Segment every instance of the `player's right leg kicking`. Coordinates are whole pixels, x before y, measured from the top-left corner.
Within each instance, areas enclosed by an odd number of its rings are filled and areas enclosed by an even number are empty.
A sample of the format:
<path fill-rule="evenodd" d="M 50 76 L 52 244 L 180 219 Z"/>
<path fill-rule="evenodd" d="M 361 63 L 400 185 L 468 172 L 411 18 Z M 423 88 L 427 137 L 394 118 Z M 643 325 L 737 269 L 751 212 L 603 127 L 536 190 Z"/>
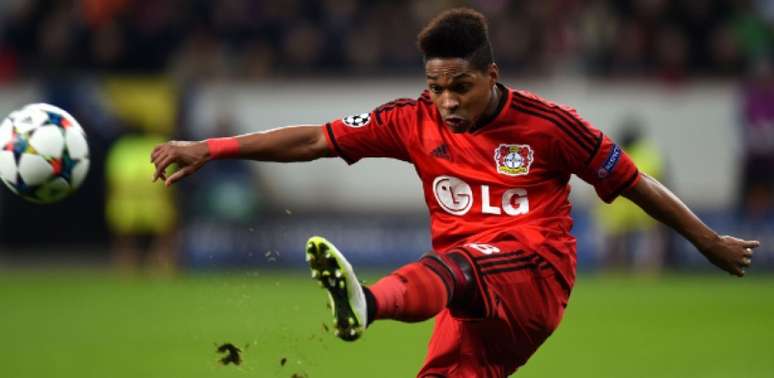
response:
<path fill-rule="evenodd" d="M 353 341 L 360 337 L 369 323 L 376 319 L 392 319 L 407 322 L 417 322 L 431 318 L 444 309 L 464 277 L 455 278 L 453 272 L 437 255 L 427 256 L 417 262 L 407 264 L 381 279 L 369 288 L 362 286 L 355 275 L 352 267 L 343 255 L 332 243 L 321 237 L 316 236 L 309 239 L 306 245 L 306 258 L 311 269 L 312 276 L 328 291 L 330 303 L 334 318 L 334 328 L 337 336 L 347 341 Z M 462 290 L 457 289 L 460 294 L 464 294 Z"/>
<path fill-rule="evenodd" d="M 328 290 L 337 336 L 349 342 L 360 337 L 369 323 L 376 319 L 392 319 L 405 322 L 423 321 L 439 314 L 425 363 L 420 372 L 421 377 L 447 376 L 449 371 L 456 371 L 460 377 L 497 377 L 510 374 L 532 354 L 557 325 L 569 295 L 555 270 L 529 251 L 520 244 L 514 246 L 512 242 L 503 242 L 499 249 L 518 252 L 491 256 L 461 249 L 453 249 L 443 254 L 429 253 L 418 261 L 403 266 L 367 288 L 359 283 L 350 264 L 334 245 L 320 237 L 313 237 L 307 242 L 306 253 L 313 276 Z M 503 302 L 494 303 L 490 294 L 481 290 L 478 281 L 484 280 Z M 475 352 L 463 361 L 447 357 L 459 355 L 462 349 Z M 517 261 L 510 257 L 517 254 L 534 257 Z M 533 319 L 545 319 L 546 324 L 535 324 Z M 466 322 L 460 319 L 480 319 L 474 322 Z M 483 265 L 487 269 L 484 276 L 480 274 Z M 466 335 L 466 342 L 461 344 L 462 334 Z M 523 340 L 534 340 L 530 344 Z"/>

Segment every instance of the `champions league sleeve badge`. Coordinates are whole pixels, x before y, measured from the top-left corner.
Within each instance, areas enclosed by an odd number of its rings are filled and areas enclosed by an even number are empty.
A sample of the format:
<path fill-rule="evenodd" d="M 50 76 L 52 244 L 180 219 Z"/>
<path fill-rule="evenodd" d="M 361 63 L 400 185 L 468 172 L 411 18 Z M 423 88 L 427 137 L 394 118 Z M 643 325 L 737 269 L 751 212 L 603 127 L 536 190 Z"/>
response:
<path fill-rule="evenodd" d="M 613 170 L 617 164 L 623 152 L 621 148 L 616 144 L 615 144 L 601 167 L 597 170 L 597 174 L 599 178 L 606 178 Z"/>
<path fill-rule="evenodd" d="M 345 125 L 353 128 L 357 128 L 365 126 L 369 123 L 371 118 L 370 113 L 361 113 L 363 114 L 351 115 L 343 118 L 342 121 Z"/>
<path fill-rule="evenodd" d="M 496 164 L 496 168 L 498 173 L 510 176 L 519 176 L 529 174 L 529 169 L 533 161 L 533 150 L 529 145 L 515 144 L 501 144 L 495 149 L 494 158 Z"/>

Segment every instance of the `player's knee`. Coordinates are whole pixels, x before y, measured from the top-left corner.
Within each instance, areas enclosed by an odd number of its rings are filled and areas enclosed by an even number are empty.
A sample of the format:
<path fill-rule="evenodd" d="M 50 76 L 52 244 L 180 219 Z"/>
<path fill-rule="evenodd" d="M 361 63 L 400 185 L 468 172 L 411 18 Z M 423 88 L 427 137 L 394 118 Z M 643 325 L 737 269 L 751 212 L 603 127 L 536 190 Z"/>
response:
<path fill-rule="evenodd" d="M 426 254 L 420 259 L 420 263 L 427 267 L 440 277 L 446 287 L 448 295 L 447 300 L 447 306 L 452 314 L 459 317 L 472 318 L 482 317 L 484 313 L 484 307 L 474 270 L 470 262 L 462 253 L 453 251 L 443 255 L 432 252 Z"/>

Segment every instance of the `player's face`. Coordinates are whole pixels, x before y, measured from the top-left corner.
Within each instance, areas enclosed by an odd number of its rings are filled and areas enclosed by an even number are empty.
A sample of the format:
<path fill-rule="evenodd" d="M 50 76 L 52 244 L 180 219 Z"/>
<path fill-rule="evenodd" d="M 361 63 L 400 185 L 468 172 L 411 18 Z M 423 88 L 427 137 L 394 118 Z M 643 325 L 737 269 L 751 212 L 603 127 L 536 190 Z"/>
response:
<path fill-rule="evenodd" d="M 427 82 L 432 101 L 439 110 L 446 125 L 455 133 L 467 132 L 491 108 L 491 102 L 494 101 L 493 88 L 497 82 L 498 74 L 497 66 L 493 64 L 485 71 L 478 70 L 471 66 L 467 60 L 459 58 L 434 58 L 427 61 L 425 66 Z"/>

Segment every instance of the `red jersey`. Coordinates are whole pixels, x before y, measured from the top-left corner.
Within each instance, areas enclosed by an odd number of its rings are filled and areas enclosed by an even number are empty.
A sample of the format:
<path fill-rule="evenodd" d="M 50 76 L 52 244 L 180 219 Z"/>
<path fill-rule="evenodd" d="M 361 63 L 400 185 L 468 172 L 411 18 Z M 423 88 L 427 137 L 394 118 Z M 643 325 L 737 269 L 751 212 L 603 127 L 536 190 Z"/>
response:
<path fill-rule="evenodd" d="M 386 104 L 371 112 L 336 120 L 323 126 L 330 150 L 351 165 L 363 157 L 387 157 L 403 160 L 413 164 L 423 184 L 424 196 L 430 213 L 433 250 L 440 253 L 457 246 L 468 245 L 488 253 L 486 243 L 510 239 L 516 239 L 549 261 L 562 275 L 569 285 L 574 283 L 576 259 L 575 239 L 570 232 L 572 228 L 569 180 L 572 173 L 594 186 L 599 197 L 609 203 L 622 192 L 636 184 L 640 174 L 628 156 L 604 134 L 579 117 L 574 109 L 552 103 L 528 92 L 501 87 L 506 95 L 494 117 L 469 132 L 454 134 L 445 124 L 426 90 L 418 99 L 400 99 Z"/>

